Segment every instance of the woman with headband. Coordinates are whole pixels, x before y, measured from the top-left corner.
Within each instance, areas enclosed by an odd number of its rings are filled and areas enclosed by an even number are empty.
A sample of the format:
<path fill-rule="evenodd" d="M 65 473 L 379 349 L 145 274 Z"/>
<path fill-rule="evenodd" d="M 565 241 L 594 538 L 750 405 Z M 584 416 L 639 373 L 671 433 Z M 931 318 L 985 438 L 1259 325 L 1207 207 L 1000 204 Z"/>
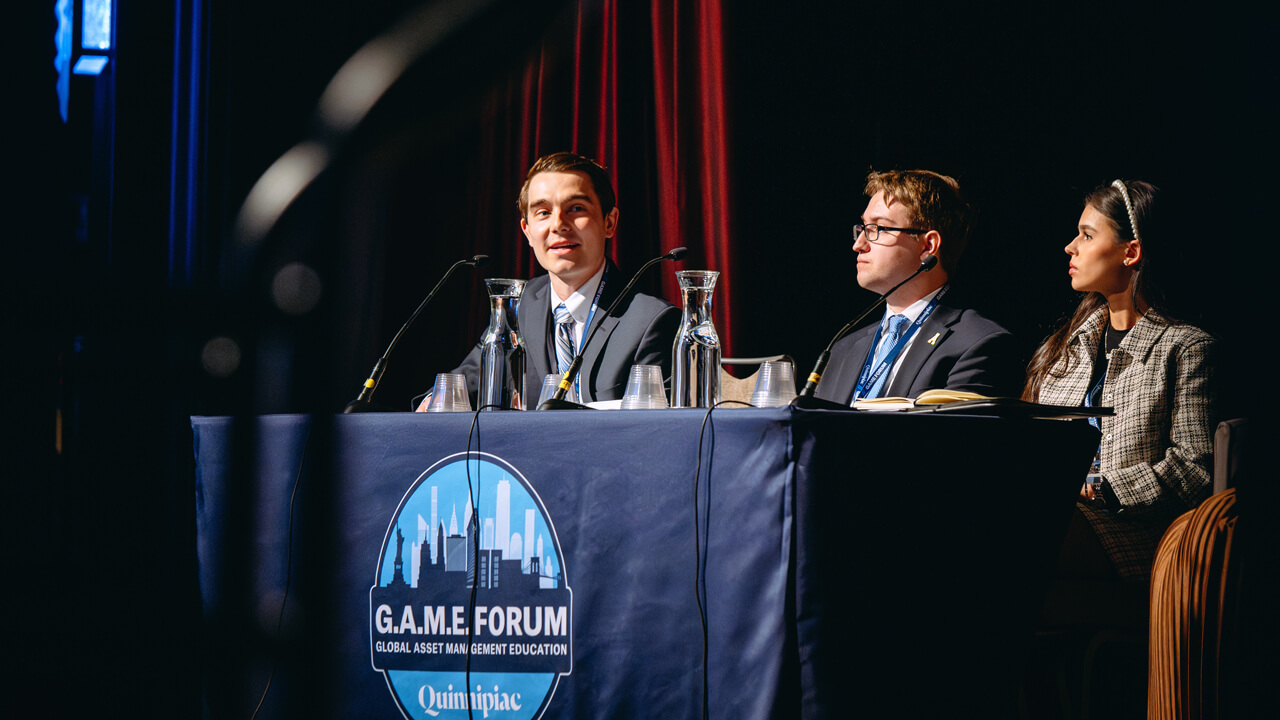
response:
<path fill-rule="evenodd" d="M 1075 238 L 1066 247 L 1072 288 L 1085 294 L 1071 319 L 1046 340 L 1032 358 L 1023 399 L 1054 405 L 1112 407 L 1115 415 L 1094 419 L 1102 434 L 1096 463 L 1081 491 L 1059 566 L 1059 576 L 1121 577 L 1129 581 L 1149 583 L 1156 546 L 1172 520 L 1210 495 L 1214 398 L 1211 385 L 1213 339 L 1200 329 L 1177 322 L 1167 314 L 1165 299 L 1152 272 L 1152 262 L 1169 244 L 1157 224 L 1157 188 L 1145 182 L 1117 180 L 1087 195 Z"/>

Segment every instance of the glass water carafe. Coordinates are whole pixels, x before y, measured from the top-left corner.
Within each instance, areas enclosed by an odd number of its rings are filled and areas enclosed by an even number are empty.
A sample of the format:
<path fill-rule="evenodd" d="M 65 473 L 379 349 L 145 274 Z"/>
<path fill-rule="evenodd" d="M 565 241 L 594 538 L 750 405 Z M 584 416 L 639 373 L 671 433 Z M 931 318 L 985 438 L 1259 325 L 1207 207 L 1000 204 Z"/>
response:
<path fill-rule="evenodd" d="M 682 322 L 673 347 L 673 366 L 671 408 L 701 408 L 710 407 L 720 400 L 720 348 L 718 336 L 712 318 L 712 297 L 719 271 L 687 270 L 675 272 L 682 292 L 683 306 Z"/>
<path fill-rule="evenodd" d="M 518 327 L 518 308 L 525 281 L 516 279 L 486 279 L 491 309 L 490 324 L 482 339 L 481 348 L 480 386 L 478 396 L 478 407 L 488 410 L 503 409 L 523 410 L 525 394 L 525 349 Z"/>

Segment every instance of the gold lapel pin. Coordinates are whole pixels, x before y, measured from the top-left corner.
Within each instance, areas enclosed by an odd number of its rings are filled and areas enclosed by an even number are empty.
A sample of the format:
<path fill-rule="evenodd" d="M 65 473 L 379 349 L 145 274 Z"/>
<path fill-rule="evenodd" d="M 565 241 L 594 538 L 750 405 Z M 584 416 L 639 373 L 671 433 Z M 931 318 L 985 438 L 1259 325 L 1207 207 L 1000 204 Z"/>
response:
<path fill-rule="evenodd" d="M 939 331 L 926 342 L 932 346 L 936 344 L 936 342 L 940 336 L 940 332 Z"/>

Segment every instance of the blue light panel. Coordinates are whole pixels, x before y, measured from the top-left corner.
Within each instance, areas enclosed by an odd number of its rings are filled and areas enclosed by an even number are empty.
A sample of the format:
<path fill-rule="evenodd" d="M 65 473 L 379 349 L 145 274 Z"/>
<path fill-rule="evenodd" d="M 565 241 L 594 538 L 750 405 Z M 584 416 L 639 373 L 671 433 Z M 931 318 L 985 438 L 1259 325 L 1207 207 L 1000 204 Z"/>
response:
<path fill-rule="evenodd" d="M 104 56 L 96 56 L 84 55 L 76 63 L 73 70 L 73 74 L 84 75 L 99 75 L 105 67 L 109 59 Z"/>
<path fill-rule="evenodd" d="M 54 64 L 57 70 L 58 77 L 55 87 L 59 103 L 59 110 L 63 123 L 67 122 L 70 85 L 73 25 L 73 9 L 71 0 L 57 0 L 55 7 L 55 13 L 58 22 L 55 37 L 56 54 Z"/>
<path fill-rule="evenodd" d="M 112 0 L 83 0 L 82 48 L 87 49 L 106 50 L 112 48 Z"/>

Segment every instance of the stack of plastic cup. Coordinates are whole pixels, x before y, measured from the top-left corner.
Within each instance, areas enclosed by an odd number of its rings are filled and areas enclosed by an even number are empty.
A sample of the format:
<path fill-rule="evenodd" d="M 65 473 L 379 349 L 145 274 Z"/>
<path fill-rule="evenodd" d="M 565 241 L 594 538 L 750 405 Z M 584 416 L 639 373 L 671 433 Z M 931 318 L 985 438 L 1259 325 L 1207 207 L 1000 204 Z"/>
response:
<path fill-rule="evenodd" d="M 793 365 L 785 361 L 768 361 L 762 363 L 757 374 L 756 384 L 749 401 L 751 405 L 760 408 L 780 407 L 789 404 L 796 396 Z"/>
<path fill-rule="evenodd" d="M 431 399 L 425 411 L 430 412 L 468 412 L 472 411 L 467 390 L 466 377 L 461 374 L 440 373 L 436 376 Z"/>
<path fill-rule="evenodd" d="M 621 404 L 621 409 L 665 409 L 669 407 L 664 387 L 661 367 L 654 365 L 633 365 Z"/>
<path fill-rule="evenodd" d="M 552 399 L 559 385 L 563 375 L 558 374 L 548 374 L 544 376 L 539 397 L 537 404 L 533 409 L 537 409 L 546 401 Z"/>

